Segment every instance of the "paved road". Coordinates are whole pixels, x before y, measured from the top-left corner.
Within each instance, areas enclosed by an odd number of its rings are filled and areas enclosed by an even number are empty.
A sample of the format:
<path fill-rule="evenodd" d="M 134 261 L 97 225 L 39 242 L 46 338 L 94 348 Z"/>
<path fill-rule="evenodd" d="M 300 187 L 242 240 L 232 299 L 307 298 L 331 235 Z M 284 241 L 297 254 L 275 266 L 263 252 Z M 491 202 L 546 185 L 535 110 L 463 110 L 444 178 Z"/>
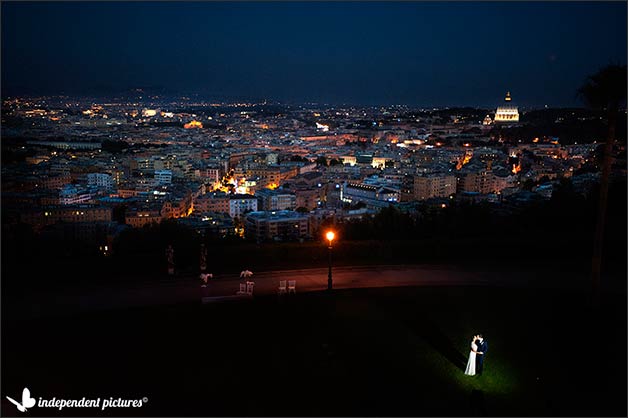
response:
<path fill-rule="evenodd" d="M 205 297 L 234 296 L 243 280 L 236 274 L 220 276 L 210 280 L 206 288 L 200 288 L 200 280 L 180 278 L 155 283 L 107 285 L 86 287 L 79 289 L 34 292 L 20 300 L 12 301 L 8 317 L 12 319 L 18 316 L 25 319 L 33 317 L 70 314 L 86 311 L 156 305 L 199 302 Z M 532 273 L 464 271 L 449 267 L 419 266 L 362 266 L 358 267 L 338 267 L 333 269 L 333 279 L 334 289 L 417 286 L 527 286 L 580 288 L 586 277 L 576 277 L 571 273 L 562 274 L 554 272 L 540 275 Z M 296 292 L 320 291 L 327 288 L 327 268 L 317 269 L 276 271 L 255 273 L 251 279 L 255 282 L 254 295 L 264 295 L 277 294 L 280 280 L 296 280 Z"/>

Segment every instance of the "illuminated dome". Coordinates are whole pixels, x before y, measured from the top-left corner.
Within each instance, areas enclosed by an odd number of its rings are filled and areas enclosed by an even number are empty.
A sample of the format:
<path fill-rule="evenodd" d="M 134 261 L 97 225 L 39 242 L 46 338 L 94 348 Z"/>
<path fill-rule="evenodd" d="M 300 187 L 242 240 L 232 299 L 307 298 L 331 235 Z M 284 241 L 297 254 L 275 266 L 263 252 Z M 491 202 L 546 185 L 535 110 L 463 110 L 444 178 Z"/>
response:
<path fill-rule="evenodd" d="M 509 123 L 518 122 L 519 118 L 518 107 L 513 103 L 509 92 L 508 91 L 504 99 L 505 103 L 497 108 L 494 120 L 495 123 Z"/>

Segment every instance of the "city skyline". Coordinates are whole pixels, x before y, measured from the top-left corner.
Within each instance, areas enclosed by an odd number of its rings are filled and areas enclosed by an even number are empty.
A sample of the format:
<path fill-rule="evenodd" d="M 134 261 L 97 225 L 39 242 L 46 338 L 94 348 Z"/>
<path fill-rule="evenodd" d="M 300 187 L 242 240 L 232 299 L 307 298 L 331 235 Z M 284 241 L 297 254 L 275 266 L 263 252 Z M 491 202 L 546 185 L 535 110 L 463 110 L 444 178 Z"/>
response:
<path fill-rule="evenodd" d="M 9 2 L 2 2 L 1 152 L 3 385 L 0 407 L 8 415 L 89 415 L 213 417 L 349 416 L 622 416 L 626 414 L 627 147 L 626 2 L 106 2 Z M 605 342 L 601 357 L 572 349 L 582 330 Z M 525 335 L 542 342 L 537 348 L 521 342 Z"/>
<path fill-rule="evenodd" d="M 583 3 L 461 3 L 449 2 L 385 3 L 88 3 L 3 3 L 2 95 L 114 95 L 140 87 L 170 95 L 195 95 L 210 99 L 239 100 L 266 100 L 287 103 L 319 102 L 334 105 L 381 105 L 494 107 L 508 90 L 521 107 L 566 107 L 582 105 L 574 92 L 587 76 L 610 62 L 626 64 L 626 4 L 617 2 Z"/>

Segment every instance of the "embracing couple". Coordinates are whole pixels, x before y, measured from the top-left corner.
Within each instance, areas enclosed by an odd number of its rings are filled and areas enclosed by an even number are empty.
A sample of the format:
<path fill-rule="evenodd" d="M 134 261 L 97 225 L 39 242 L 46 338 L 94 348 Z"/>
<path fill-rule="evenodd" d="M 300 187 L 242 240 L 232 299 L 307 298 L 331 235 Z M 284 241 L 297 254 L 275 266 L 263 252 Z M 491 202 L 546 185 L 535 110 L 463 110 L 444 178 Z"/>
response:
<path fill-rule="evenodd" d="M 488 344 L 483 338 L 482 334 L 478 334 L 473 337 L 471 344 L 471 349 L 468 360 L 466 368 L 464 373 L 471 376 L 476 375 L 482 375 L 483 369 L 484 357 L 488 349 Z"/>

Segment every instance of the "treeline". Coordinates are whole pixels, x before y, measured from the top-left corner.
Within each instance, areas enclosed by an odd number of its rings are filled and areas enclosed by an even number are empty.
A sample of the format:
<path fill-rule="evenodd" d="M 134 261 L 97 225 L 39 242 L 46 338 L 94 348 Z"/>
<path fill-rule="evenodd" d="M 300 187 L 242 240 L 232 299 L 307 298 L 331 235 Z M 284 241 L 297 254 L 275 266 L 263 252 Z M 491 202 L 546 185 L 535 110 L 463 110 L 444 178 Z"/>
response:
<path fill-rule="evenodd" d="M 129 149 L 138 148 L 163 148 L 167 146 L 167 144 L 145 143 L 137 143 L 131 144 L 125 141 L 121 140 L 104 139 L 102 142 L 102 150 L 107 152 L 114 153 L 119 153 L 125 151 Z"/>
<path fill-rule="evenodd" d="M 516 234 L 520 237 L 539 234 L 566 236 L 581 236 L 585 229 L 593 230 L 597 205 L 598 187 L 594 187 L 588 197 L 575 192 L 570 180 L 562 180 L 554 189 L 551 199 L 519 207 L 511 206 L 506 201 L 502 203 L 452 203 L 443 208 L 419 211 L 418 215 L 402 212 L 392 206 L 367 219 L 348 223 L 342 227 L 348 239 L 366 239 L 370 237 L 404 239 L 443 237 L 448 238 L 499 235 L 509 235 Z M 609 195 L 608 223 L 620 228 L 626 224 L 626 178 L 611 183 Z"/>
<path fill-rule="evenodd" d="M 447 206 L 421 210 L 416 214 L 405 213 L 391 206 L 368 218 L 334 226 L 343 240 L 350 241 L 376 240 L 389 241 L 407 241 L 411 247 L 413 242 L 433 242 L 453 251 L 446 257 L 452 260 L 473 259 L 484 262 L 501 258 L 532 261 L 532 257 L 555 260 L 567 263 L 588 263 L 592 247 L 598 198 L 597 187 L 586 197 L 575 192 L 570 181 L 564 179 L 555 189 L 551 200 L 532 203 L 522 207 L 509 207 L 507 203 L 494 204 L 486 203 L 453 203 Z M 605 260 L 617 268 L 626 269 L 626 178 L 611 183 L 605 233 Z M 468 243 L 460 248 L 456 243 Z"/>
<path fill-rule="evenodd" d="M 499 137 L 506 142 L 516 143 L 520 140 L 530 142 L 536 137 L 558 137 L 561 144 L 565 145 L 577 143 L 591 143 L 595 141 L 601 142 L 606 138 L 608 131 L 605 114 L 601 112 L 581 110 L 574 110 L 574 115 L 566 111 L 550 110 L 540 111 L 528 112 L 521 116 L 522 125 L 514 127 L 497 126 L 491 132 L 492 137 Z M 627 132 L 627 121 L 625 112 L 620 112 L 618 116 L 616 139 L 621 143 L 626 144 Z"/>
<path fill-rule="evenodd" d="M 424 208 L 415 213 L 405 213 L 391 206 L 366 219 L 338 224 L 323 224 L 314 241 L 299 243 L 252 243 L 237 237 L 221 238 L 201 234 L 172 220 L 138 229 L 128 229 L 120 233 L 113 243 L 113 253 L 105 257 L 100 251 L 96 242 L 89 243 L 69 236 L 65 238 L 38 235 L 23 224 L 10 231 L 3 229 L 2 264 L 3 286 L 22 285 L 58 286 L 61 282 L 122 281 L 167 279 L 165 250 L 169 244 L 173 247 L 177 277 L 194 277 L 199 274 L 200 244 L 206 244 L 208 271 L 217 274 L 233 274 L 247 268 L 252 271 L 325 267 L 327 262 L 327 247 L 322 234 L 332 226 L 337 232 L 338 238 L 334 244 L 334 265 L 386 264 L 448 264 L 486 268 L 555 268 L 586 272 L 590 265 L 598 193 L 594 190 L 588 198 L 575 193 L 569 181 L 565 181 L 555 191 L 551 199 L 508 211 L 505 205 L 477 204 L 451 204 L 446 207 Z M 612 184 L 610 189 L 604 249 L 604 270 L 622 274 L 626 271 L 626 178 Z"/>

